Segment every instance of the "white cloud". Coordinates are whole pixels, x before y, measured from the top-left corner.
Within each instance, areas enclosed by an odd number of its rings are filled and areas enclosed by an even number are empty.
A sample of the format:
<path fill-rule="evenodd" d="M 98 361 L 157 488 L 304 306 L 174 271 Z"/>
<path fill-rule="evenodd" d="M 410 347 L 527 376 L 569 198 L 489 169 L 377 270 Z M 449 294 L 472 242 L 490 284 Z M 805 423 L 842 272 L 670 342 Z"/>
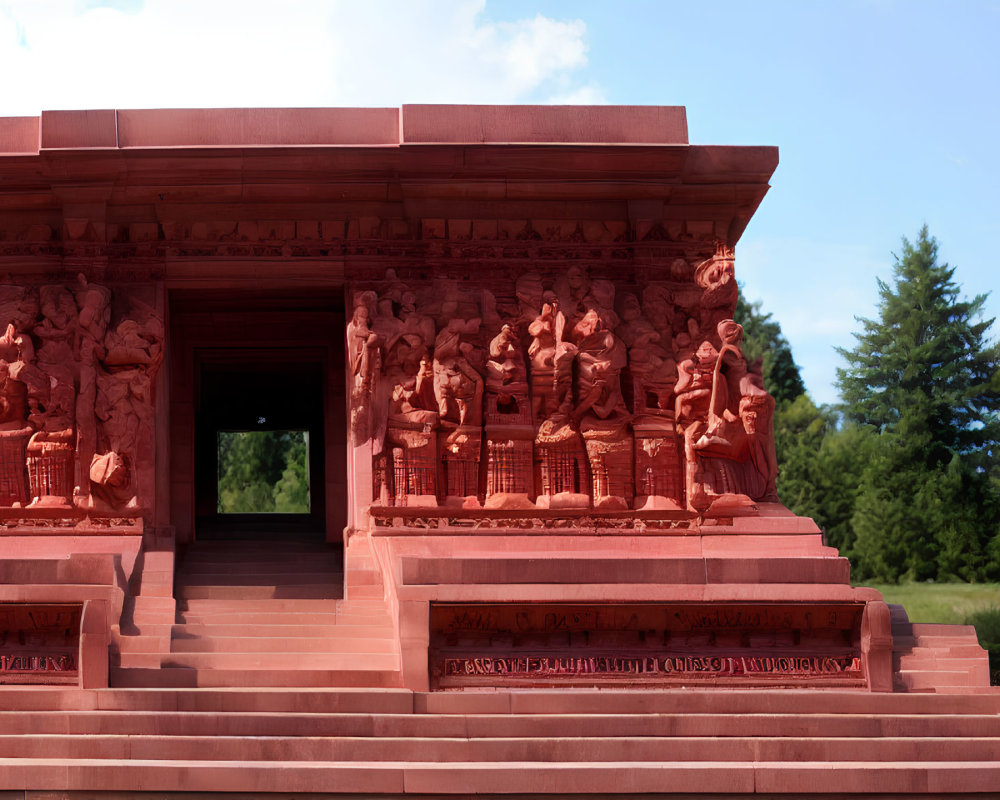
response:
<path fill-rule="evenodd" d="M 485 0 L 428 0 L 360 2 L 353 0 L 287 0 L 283 3 L 169 0 L 78 2 L 11 0 L 0 3 L 0 115 L 37 114 L 40 109 L 71 108 L 395 105 L 410 102 L 502 103 L 511 102 L 595 102 L 604 98 L 600 88 L 586 79 L 587 29 L 581 20 L 558 20 L 541 15 L 510 21 L 491 21 Z"/>

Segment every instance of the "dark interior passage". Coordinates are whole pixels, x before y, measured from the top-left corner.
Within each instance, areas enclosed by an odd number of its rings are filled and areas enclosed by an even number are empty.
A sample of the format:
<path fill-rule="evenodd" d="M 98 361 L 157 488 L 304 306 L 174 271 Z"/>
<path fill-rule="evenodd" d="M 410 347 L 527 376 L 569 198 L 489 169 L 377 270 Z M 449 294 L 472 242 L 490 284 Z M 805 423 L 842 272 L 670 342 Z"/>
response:
<path fill-rule="evenodd" d="M 322 538 L 325 523 L 324 426 L 324 364 L 277 351 L 248 351 L 215 352 L 200 364 L 198 379 L 198 401 L 195 420 L 195 481 L 196 529 L 198 538 L 261 536 L 314 533 Z M 295 448 L 306 442 L 305 461 L 309 487 L 307 508 L 296 508 L 297 513 L 288 513 L 289 501 L 260 513 L 246 513 L 247 503 L 233 505 L 233 495 L 240 490 L 263 492 L 265 486 L 264 471 L 281 483 L 274 493 L 292 488 L 281 495 L 301 494 L 294 468 L 281 462 L 284 452 L 273 452 L 291 439 Z M 229 468 L 224 485 L 220 473 L 220 454 L 234 443 L 244 449 L 222 460 Z M 225 498 L 220 497 L 220 485 L 229 489 Z M 249 431 L 252 437 L 239 437 Z"/>

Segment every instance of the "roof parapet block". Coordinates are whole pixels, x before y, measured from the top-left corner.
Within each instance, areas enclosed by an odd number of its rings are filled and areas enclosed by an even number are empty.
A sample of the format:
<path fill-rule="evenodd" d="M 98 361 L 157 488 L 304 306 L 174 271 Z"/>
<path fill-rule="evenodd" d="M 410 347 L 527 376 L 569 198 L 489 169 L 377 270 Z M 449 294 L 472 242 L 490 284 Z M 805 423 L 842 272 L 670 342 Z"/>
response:
<path fill-rule="evenodd" d="M 404 105 L 402 109 L 403 133 L 402 140 L 404 144 L 430 143 L 457 144 L 544 143 L 551 144 L 635 144 L 680 145 L 688 144 L 686 113 L 684 106 L 480 105 Z"/>

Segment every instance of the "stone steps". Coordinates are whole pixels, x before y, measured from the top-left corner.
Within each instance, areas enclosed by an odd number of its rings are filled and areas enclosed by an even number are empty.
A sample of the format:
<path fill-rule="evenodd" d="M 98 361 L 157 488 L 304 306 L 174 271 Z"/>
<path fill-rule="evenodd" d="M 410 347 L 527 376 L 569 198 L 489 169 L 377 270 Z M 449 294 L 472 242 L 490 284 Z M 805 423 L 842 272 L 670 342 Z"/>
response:
<path fill-rule="evenodd" d="M 919 792 L 933 795 L 995 791 L 1000 784 L 1000 691 L 975 695 L 875 694 L 859 691 L 748 690 L 521 690 L 414 694 L 404 690 L 214 689 L 88 690 L 8 687 L 0 691 L 0 786 L 28 786 L 41 791 L 115 792 L 352 793 L 451 795 L 620 795 L 624 793 L 786 794 L 834 788 L 839 796 Z"/>
<path fill-rule="evenodd" d="M 398 686 L 399 659 L 392 624 L 366 544 L 350 551 L 352 570 L 360 574 L 348 583 L 352 598 L 344 599 L 344 563 L 339 549 L 317 541 L 232 541 L 196 542 L 183 552 L 169 604 L 156 597 L 137 610 L 134 622 L 141 635 L 123 638 L 113 663 L 112 684 L 117 686 L 201 687 L 224 686 L 295 687 L 348 686 Z"/>
<path fill-rule="evenodd" d="M 945 625 L 929 623 L 910 623 L 901 607 L 892 607 L 893 662 L 895 689 L 899 691 L 922 692 L 989 685 L 988 655 L 979 645 L 974 625 Z"/>

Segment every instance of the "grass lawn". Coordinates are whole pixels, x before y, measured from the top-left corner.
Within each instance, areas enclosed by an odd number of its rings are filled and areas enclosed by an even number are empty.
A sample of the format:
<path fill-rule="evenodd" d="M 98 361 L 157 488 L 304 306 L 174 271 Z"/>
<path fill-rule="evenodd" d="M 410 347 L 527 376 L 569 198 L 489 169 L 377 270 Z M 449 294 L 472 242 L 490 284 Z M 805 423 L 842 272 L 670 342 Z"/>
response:
<path fill-rule="evenodd" d="M 887 602 L 901 604 L 905 607 L 911 622 L 952 623 L 964 624 L 970 613 L 992 606 L 1000 608 L 1000 583 L 965 584 L 961 583 L 936 583 L 880 584 L 866 582 L 862 585 L 880 590 Z"/>

